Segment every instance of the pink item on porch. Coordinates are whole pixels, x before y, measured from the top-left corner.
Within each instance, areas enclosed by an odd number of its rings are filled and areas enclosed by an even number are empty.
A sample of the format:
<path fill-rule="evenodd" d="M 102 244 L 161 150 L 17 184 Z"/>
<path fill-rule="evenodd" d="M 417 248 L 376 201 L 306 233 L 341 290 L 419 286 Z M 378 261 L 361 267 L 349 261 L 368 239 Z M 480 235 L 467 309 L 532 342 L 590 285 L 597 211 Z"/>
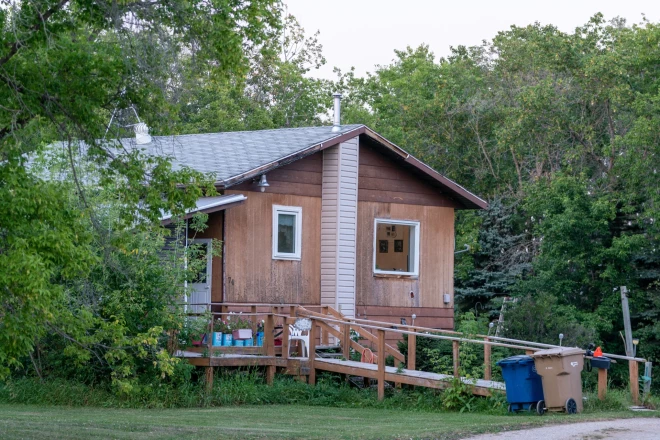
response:
<path fill-rule="evenodd" d="M 236 340 L 251 339 L 252 337 L 252 329 L 237 329 L 232 331 L 233 339 Z"/>

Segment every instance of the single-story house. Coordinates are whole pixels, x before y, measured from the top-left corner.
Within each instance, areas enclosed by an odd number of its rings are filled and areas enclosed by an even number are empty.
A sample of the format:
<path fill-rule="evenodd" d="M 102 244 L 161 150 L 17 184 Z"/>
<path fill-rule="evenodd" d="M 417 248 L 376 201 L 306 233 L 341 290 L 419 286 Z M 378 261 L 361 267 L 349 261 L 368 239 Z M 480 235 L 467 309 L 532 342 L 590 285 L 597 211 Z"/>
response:
<path fill-rule="evenodd" d="M 329 126 L 152 137 L 138 136 L 138 146 L 151 154 L 164 154 L 171 157 L 175 166 L 186 166 L 216 176 L 216 187 L 221 195 L 200 200 L 195 211 L 208 213 L 208 229 L 194 238 L 208 245 L 213 237 L 223 242 L 222 255 L 208 259 L 207 278 L 193 285 L 193 303 L 271 303 L 330 306 L 349 317 L 400 323 L 404 317 L 410 325 L 412 315 L 416 315 L 415 323 L 422 326 L 453 329 L 454 211 L 462 209 L 484 209 L 487 203 L 364 125 L 340 125 L 339 102 L 335 100 L 335 125 Z"/>

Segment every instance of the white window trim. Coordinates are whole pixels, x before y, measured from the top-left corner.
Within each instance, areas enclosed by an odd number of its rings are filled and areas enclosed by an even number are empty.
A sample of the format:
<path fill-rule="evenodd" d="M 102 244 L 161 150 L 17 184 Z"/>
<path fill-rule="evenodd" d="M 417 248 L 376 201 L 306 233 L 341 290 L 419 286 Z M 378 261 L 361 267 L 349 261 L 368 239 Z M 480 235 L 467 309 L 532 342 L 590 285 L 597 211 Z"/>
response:
<path fill-rule="evenodd" d="M 373 234 L 374 238 L 373 243 L 373 263 L 372 268 L 374 274 L 396 275 L 413 276 L 419 276 L 419 259 L 421 242 L 420 244 L 420 221 L 414 221 L 396 220 L 385 218 L 375 218 L 374 223 Z M 377 229 L 378 223 L 386 223 L 390 224 L 410 226 L 414 227 L 413 270 L 408 272 L 396 271 L 391 271 L 381 270 L 376 268 L 376 261 L 378 245 L 377 234 Z"/>
<path fill-rule="evenodd" d="M 272 228 L 272 258 L 279 260 L 301 260 L 302 238 L 302 207 L 287 206 L 279 205 L 273 205 Z M 278 228 L 278 214 L 292 214 L 296 216 L 295 225 L 295 234 L 294 253 L 284 253 L 278 252 L 278 236 L 277 232 Z"/>

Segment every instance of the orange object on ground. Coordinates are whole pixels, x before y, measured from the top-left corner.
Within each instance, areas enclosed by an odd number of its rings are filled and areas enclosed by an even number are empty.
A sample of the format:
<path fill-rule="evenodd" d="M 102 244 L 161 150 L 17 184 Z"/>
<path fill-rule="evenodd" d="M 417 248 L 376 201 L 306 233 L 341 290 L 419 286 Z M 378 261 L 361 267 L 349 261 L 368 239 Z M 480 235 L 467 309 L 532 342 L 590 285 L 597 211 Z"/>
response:
<path fill-rule="evenodd" d="M 597 347 L 593 354 L 593 357 L 602 357 L 603 355 L 603 353 L 600 346 L 598 347 Z"/>

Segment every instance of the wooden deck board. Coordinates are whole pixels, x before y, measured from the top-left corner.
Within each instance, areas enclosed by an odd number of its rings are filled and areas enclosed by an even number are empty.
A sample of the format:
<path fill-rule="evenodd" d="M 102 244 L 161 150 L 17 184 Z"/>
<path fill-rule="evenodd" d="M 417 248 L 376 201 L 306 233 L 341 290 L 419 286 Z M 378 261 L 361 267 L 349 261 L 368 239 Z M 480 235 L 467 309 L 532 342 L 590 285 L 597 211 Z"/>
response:
<path fill-rule="evenodd" d="M 398 374 L 396 367 L 386 367 L 385 376 L 385 381 L 397 382 L 405 384 L 441 389 L 449 387 L 453 376 L 435 373 L 404 369 Z M 318 369 L 340 373 L 359 375 L 364 377 L 377 378 L 378 368 L 377 364 L 370 364 L 353 361 L 345 361 L 333 359 L 323 359 L 317 358 L 314 365 Z M 473 387 L 473 393 L 479 395 L 489 395 L 492 390 L 505 391 L 505 387 L 504 383 L 492 381 L 467 379 L 462 377 L 463 382 Z"/>
<path fill-rule="evenodd" d="M 202 357 L 201 353 L 186 351 L 178 351 L 177 356 L 184 358 L 194 366 L 218 367 L 257 366 L 281 367 L 286 369 L 287 374 L 308 375 L 310 371 L 308 358 L 293 358 L 287 359 L 275 356 L 265 356 L 245 354 L 235 354 L 227 353 L 220 356 Z M 396 367 L 385 367 L 385 381 L 438 389 L 448 388 L 454 377 L 450 375 L 404 369 L 397 373 Z M 378 379 L 378 365 L 353 361 L 315 357 L 314 362 L 314 369 L 366 377 L 374 379 Z M 471 386 L 474 394 L 486 396 L 490 395 L 491 391 L 505 391 L 504 383 L 492 381 L 461 378 L 463 382 Z"/>

